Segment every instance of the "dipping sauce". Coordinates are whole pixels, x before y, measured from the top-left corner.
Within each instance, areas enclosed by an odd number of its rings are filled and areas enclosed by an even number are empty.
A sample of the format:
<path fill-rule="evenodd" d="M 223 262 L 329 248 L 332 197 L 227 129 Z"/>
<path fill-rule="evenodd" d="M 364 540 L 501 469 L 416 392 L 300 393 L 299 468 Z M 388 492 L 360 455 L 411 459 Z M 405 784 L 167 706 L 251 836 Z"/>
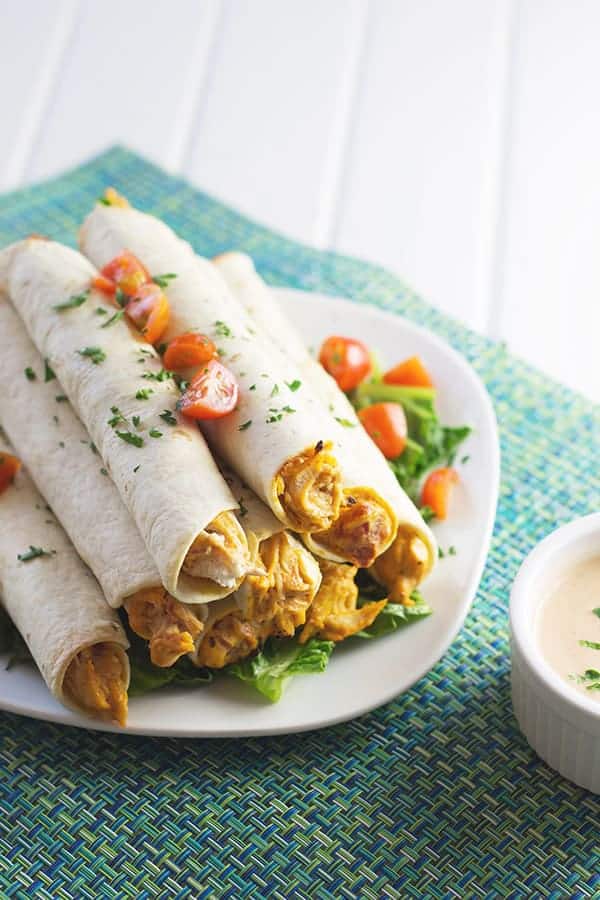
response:
<path fill-rule="evenodd" d="M 539 607 L 536 626 L 539 645 L 543 655 L 550 666 L 576 690 L 600 703 L 600 555 L 586 558 L 568 568 L 559 576 Z M 581 640 L 599 644 L 599 649 L 581 645 Z"/>

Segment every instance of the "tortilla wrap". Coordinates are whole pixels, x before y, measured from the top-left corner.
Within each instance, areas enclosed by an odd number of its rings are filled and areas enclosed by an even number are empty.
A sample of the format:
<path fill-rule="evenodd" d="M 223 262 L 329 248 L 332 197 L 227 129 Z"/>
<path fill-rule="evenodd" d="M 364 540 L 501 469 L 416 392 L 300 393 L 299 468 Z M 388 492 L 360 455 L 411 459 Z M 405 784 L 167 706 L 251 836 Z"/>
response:
<path fill-rule="evenodd" d="M 431 571 L 437 559 L 437 544 L 431 531 L 410 499 L 401 487 L 382 454 L 362 427 L 350 402 L 335 381 L 309 353 L 302 339 L 277 302 L 273 293 L 258 274 L 250 257 L 245 254 L 233 252 L 221 255 L 214 261 L 234 294 L 261 329 L 266 329 L 301 369 L 302 376 L 334 420 L 336 453 L 342 467 L 345 487 L 352 491 L 358 485 L 365 485 L 374 489 L 394 511 L 397 522 L 397 532 L 387 551 L 380 556 L 372 571 L 396 596 L 405 595 L 409 583 L 417 583 Z M 312 534 L 307 540 L 308 546 L 321 555 L 335 560 L 326 536 Z"/>
<path fill-rule="evenodd" d="M 170 378 L 166 378 L 155 350 L 130 329 L 124 319 L 113 318 L 116 311 L 101 293 L 89 289 L 96 272 L 86 259 L 71 249 L 47 240 L 27 239 L 4 250 L 0 262 L 0 280 L 42 356 L 49 362 L 73 407 L 87 429 L 123 501 L 135 521 L 167 592 L 182 602 L 204 603 L 229 594 L 239 585 L 250 563 L 245 535 L 232 512 L 237 504 L 220 474 L 198 429 L 175 411 L 179 390 Z M 86 300 L 75 308 L 64 305 L 85 294 Z M 177 419 L 174 426 L 160 416 Z M 105 309 L 105 316 L 98 316 L 97 309 Z"/>
<path fill-rule="evenodd" d="M 298 531 L 308 532 L 329 527 L 337 518 L 341 497 L 340 478 L 336 458 L 330 451 L 331 420 L 306 390 L 302 390 L 296 367 L 273 348 L 273 344 L 257 334 L 253 323 L 231 294 L 221 276 L 208 261 L 195 255 L 192 249 L 160 220 L 130 208 L 97 205 L 85 221 L 80 233 L 81 249 L 99 269 L 126 250 L 132 252 L 151 274 L 169 273 L 176 275 L 165 288 L 170 304 L 170 322 L 163 339 L 166 343 L 180 334 L 195 331 L 203 333 L 216 343 L 222 361 L 236 377 L 240 390 L 239 401 L 235 410 L 226 416 L 201 423 L 201 427 L 214 450 L 234 469 L 286 526 Z"/>
<path fill-rule="evenodd" d="M 25 469 L 21 468 L 14 480 L 0 495 L 0 589 L 3 605 L 26 643 L 50 691 L 63 705 L 92 716 L 124 724 L 127 711 L 127 689 L 129 681 L 128 641 L 117 615 L 107 604 L 98 584 L 77 554 L 73 546 L 36 489 Z M 0 455 L 15 452 L 0 435 Z"/>
<path fill-rule="evenodd" d="M 73 411 L 57 380 L 44 381 L 44 363 L 8 299 L 0 291 L 0 331 L 6 338 L 0 358 L 0 380 L 2 418 L 4 429 L 39 490 L 53 509 L 82 559 L 91 569 L 103 590 L 109 605 L 115 608 L 125 605 L 135 631 L 148 640 L 151 657 L 157 665 L 170 665 L 191 649 L 202 626 L 190 619 L 192 612 L 179 609 L 182 605 L 164 590 L 157 567 L 150 556 L 135 523 L 123 503 L 84 427 Z"/>

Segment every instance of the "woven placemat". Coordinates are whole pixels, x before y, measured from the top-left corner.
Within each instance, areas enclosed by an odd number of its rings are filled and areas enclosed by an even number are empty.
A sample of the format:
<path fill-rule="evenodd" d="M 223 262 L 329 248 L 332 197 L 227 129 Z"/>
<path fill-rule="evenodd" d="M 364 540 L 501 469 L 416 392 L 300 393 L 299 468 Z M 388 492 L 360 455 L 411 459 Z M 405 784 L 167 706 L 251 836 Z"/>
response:
<path fill-rule="evenodd" d="M 510 584 L 525 553 L 557 525 L 598 508 L 597 450 L 600 445 L 600 409 L 432 308 L 389 273 L 361 261 L 310 249 L 265 229 L 121 148 L 115 148 L 88 164 L 53 181 L 0 198 L 0 245 L 35 231 L 74 244 L 76 227 L 107 184 L 123 190 L 135 205 L 162 216 L 206 256 L 234 247 L 249 252 L 270 282 L 344 296 L 398 312 L 440 334 L 468 358 L 484 380 L 493 399 L 500 426 L 503 460 L 501 495 L 492 548 L 474 607 L 452 648 L 428 676 L 395 702 L 352 723 L 305 735 L 264 739 L 190 741 L 112 736 L 44 724 L 6 714 L 0 714 L 0 888 L 3 896 L 51 898 L 244 897 L 305 898 L 600 896 L 599 801 L 551 772 L 530 750 L 516 728 L 510 705 L 507 607 Z"/>

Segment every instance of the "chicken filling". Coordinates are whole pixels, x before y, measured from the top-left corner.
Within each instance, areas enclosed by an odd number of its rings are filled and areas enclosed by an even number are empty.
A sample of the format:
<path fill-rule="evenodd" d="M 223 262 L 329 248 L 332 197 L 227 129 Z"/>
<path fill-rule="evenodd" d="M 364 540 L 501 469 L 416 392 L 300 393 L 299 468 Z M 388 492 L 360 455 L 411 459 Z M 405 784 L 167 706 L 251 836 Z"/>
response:
<path fill-rule="evenodd" d="M 182 604 L 161 587 L 157 587 L 139 592 L 126 600 L 125 605 L 131 627 L 134 632 L 149 642 L 150 657 L 153 664 L 160 667 L 170 667 L 183 655 L 193 652 L 198 638 L 204 629 L 203 624 L 190 607 Z"/>
<path fill-rule="evenodd" d="M 191 577 L 209 579 L 226 588 L 235 588 L 236 584 L 249 568 L 249 554 L 246 537 L 237 519 L 232 511 L 226 511 L 218 515 L 195 539 L 187 554 L 181 570 Z"/>
<path fill-rule="evenodd" d="M 405 526 L 400 528 L 394 541 L 387 551 L 376 560 L 372 568 L 375 578 L 388 590 L 388 598 L 390 602 L 411 605 L 410 595 L 427 574 L 429 567 L 429 554 L 427 546 L 420 536 L 409 527 Z"/>
<path fill-rule="evenodd" d="M 322 576 L 322 582 L 307 616 L 306 622 L 299 638 L 300 643 L 304 643 L 314 636 L 327 640 L 339 642 L 370 626 L 387 603 L 386 599 L 365 604 L 357 609 L 358 589 L 354 581 L 357 570 L 354 566 L 333 563 L 325 560 L 319 560 Z"/>
<path fill-rule="evenodd" d="M 367 488 L 358 488 L 345 491 L 338 518 L 326 532 L 313 534 L 314 541 L 340 558 L 359 567 L 369 567 L 375 560 L 389 545 L 393 537 L 395 523 L 393 515 L 383 503 L 376 493 Z"/>
<path fill-rule="evenodd" d="M 281 532 L 261 542 L 259 552 L 264 574 L 247 576 L 240 592 L 240 607 L 230 611 L 212 623 L 208 623 L 195 661 L 198 665 L 219 668 L 242 659 L 254 652 L 270 636 L 290 636 L 305 622 L 307 610 L 313 600 L 319 581 L 314 561 L 306 549 L 294 538 L 286 532 Z"/>
<path fill-rule="evenodd" d="M 123 727 L 126 723 L 128 704 L 127 688 L 126 683 L 127 673 L 123 650 L 113 643 L 98 643 L 80 651 L 70 663 L 65 675 L 64 690 L 67 697 L 79 708 L 99 719 L 116 722 Z"/>
<path fill-rule="evenodd" d="M 342 496 L 340 472 L 337 461 L 331 451 L 332 445 L 320 441 L 317 445 L 287 460 L 281 468 L 276 478 L 275 485 L 278 500 L 285 515 L 295 530 L 302 532 L 322 531 L 331 527 L 338 515 Z"/>

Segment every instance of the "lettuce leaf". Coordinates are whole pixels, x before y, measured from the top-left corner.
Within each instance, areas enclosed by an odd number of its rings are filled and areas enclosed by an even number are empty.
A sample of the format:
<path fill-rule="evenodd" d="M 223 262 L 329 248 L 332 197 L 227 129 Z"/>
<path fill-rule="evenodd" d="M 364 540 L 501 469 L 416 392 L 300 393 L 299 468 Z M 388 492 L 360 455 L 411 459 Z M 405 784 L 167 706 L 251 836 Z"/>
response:
<path fill-rule="evenodd" d="M 432 609 L 422 600 L 413 606 L 388 603 L 379 614 L 371 626 L 367 629 L 357 633 L 354 637 L 362 639 L 369 639 L 378 638 L 396 631 L 432 614 Z"/>
<path fill-rule="evenodd" d="M 186 657 L 179 659 L 174 666 L 166 668 L 157 667 L 151 662 L 147 646 L 144 641 L 127 629 L 131 645 L 128 653 L 130 661 L 131 677 L 128 693 L 129 697 L 141 696 L 169 685 L 174 685 L 190 687 L 209 684 L 213 679 L 213 675 L 208 669 L 198 668 Z"/>
<path fill-rule="evenodd" d="M 326 668 L 335 645 L 333 642 L 314 638 L 301 646 L 295 638 L 287 639 L 270 639 L 262 650 L 254 657 L 229 666 L 223 671 L 252 685 L 269 700 L 274 703 L 280 700 L 285 684 L 295 674 L 310 674 L 323 672 Z"/>

